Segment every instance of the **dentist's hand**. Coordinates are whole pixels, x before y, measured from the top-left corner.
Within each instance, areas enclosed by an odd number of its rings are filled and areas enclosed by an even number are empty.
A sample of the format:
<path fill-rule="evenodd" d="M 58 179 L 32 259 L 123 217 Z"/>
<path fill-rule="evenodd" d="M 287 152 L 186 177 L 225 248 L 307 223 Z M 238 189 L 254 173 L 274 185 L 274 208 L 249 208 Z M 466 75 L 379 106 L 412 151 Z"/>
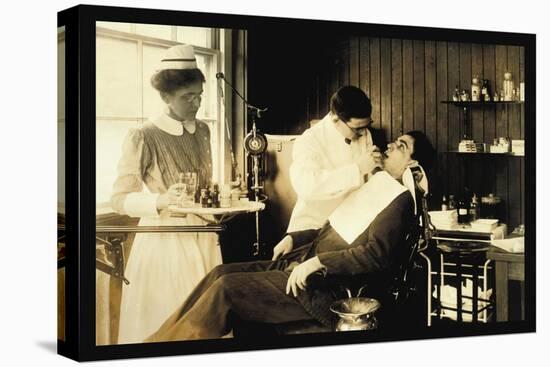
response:
<path fill-rule="evenodd" d="M 359 158 L 358 164 L 361 175 L 366 175 L 370 173 L 377 167 L 383 168 L 383 157 L 378 147 L 373 145 L 373 146 L 368 148 L 366 152 Z"/>
<path fill-rule="evenodd" d="M 320 262 L 317 256 L 316 256 L 300 264 L 293 269 L 291 273 L 287 282 L 286 289 L 286 294 L 290 294 L 290 290 L 296 298 L 298 294 L 298 288 L 304 290 L 306 286 L 306 280 L 309 275 L 315 272 L 324 268 L 324 267 Z"/>
<path fill-rule="evenodd" d="M 279 257 L 288 253 L 293 249 L 293 241 L 291 236 L 287 235 L 274 247 L 273 251 L 273 255 L 272 260 L 274 261 L 278 259 Z"/>

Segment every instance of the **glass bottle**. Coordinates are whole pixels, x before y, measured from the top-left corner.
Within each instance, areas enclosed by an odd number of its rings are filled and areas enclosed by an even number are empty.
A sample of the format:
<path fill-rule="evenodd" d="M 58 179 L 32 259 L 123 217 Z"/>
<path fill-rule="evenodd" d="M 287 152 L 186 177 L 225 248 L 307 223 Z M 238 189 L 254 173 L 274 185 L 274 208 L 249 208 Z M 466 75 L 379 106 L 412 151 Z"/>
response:
<path fill-rule="evenodd" d="M 214 183 L 211 190 L 210 195 L 212 203 L 212 207 L 214 208 L 218 208 L 220 207 L 219 194 L 219 189 L 217 184 L 215 183 Z"/>
<path fill-rule="evenodd" d="M 442 200 L 441 210 L 443 211 L 447 211 L 448 209 L 448 204 L 447 199 L 445 195 L 443 195 Z"/>
<path fill-rule="evenodd" d="M 479 206 L 478 199 L 475 193 L 474 193 L 471 199 L 469 212 L 470 220 L 470 221 L 474 221 L 478 219 L 479 217 Z"/>
<path fill-rule="evenodd" d="M 457 84 L 455 87 L 455 90 L 452 98 L 454 102 L 460 101 L 460 94 L 459 89 Z"/>
<path fill-rule="evenodd" d="M 471 100 L 474 101 L 480 101 L 481 90 L 481 86 L 479 77 L 477 75 L 472 79 L 471 92 Z"/>
<path fill-rule="evenodd" d="M 465 195 L 463 195 L 458 198 L 457 203 L 458 224 L 465 224 L 469 222 L 469 208 L 466 198 L 465 200 Z"/>
<path fill-rule="evenodd" d="M 488 81 L 487 79 L 483 79 L 483 83 L 481 89 L 481 96 L 480 100 L 485 102 L 489 102 L 491 100 L 489 92 L 489 88 Z"/>
<path fill-rule="evenodd" d="M 229 184 L 224 184 L 226 185 L 223 185 L 221 190 L 220 193 L 220 207 L 223 208 L 230 208 L 231 206 L 231 188 Z"/>
<path fill-rule="evenodd" d="M 208 195 L 207 190 L 208 189 L 204 188 L 200 190 L 200 199 L 201 207 L 206 208 L 204 207 L 208 207 Z"/>
<path fill-rule="evenodd" d="M 448 208 L 448 210 L 452 210 L 456 209 L 456 203 L 454 195 L 449 195 Z"/>

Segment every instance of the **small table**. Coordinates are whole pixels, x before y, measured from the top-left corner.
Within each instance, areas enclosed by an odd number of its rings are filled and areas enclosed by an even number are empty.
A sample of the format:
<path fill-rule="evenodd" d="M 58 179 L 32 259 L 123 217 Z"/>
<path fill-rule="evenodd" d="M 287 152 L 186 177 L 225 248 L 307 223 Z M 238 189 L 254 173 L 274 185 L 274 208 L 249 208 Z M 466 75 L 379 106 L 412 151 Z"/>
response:
<path fill-rule="evenodd" d="M 487 258 L 495 261 L 495 282 L 497 321 L 508 321 L 509 317 L 509 312 L 508 301 L 509 303 L 508 286 L 510 280 L 520 281 L 521 297 L 521 315 L 522 321 L 525 317 L 524 302 L 525 293 L 524 284 L 524 253 L 513 253 L 502 250 L 497 247 L 492 246 L 487 253 Z"/>

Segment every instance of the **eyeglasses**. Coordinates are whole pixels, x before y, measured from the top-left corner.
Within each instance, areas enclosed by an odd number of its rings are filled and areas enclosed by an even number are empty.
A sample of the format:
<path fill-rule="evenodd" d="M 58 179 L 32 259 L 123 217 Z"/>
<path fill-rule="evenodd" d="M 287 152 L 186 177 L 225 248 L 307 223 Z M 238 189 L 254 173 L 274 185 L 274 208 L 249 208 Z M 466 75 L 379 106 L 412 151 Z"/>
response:
<path fill-rule="evenodd" d="M 366 125 L 359 127 L 353 127 L 346 123 L 346 126 L 355 133 L 355 134 L 360 135 L 364 132 L 372 125 L 374 121 L 371 119 Z"/>
<path fill-rule="evenodd" d="M 187 95 L 183 95 L 183 97 L 186 101 L 190 103 L 195 101 L 199 101 L 199 103 L 202 99 L 202 94 L 185 94 Z"/>

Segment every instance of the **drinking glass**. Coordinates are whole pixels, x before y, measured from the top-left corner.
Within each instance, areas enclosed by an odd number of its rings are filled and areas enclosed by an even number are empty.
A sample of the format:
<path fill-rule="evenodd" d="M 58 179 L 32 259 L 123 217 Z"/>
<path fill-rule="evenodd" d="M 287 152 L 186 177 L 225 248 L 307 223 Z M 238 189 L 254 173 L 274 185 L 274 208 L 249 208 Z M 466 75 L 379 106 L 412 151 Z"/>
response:
<path fill-rule="evenodd" d="M 182 207 L 193 207 L 195 202 L 195 195 L 197 188 L 197 172 L 184 172 L 183 175 L 183 179 L 182 183 L 185 184 L 185 189 L 182 195 Z"/>

